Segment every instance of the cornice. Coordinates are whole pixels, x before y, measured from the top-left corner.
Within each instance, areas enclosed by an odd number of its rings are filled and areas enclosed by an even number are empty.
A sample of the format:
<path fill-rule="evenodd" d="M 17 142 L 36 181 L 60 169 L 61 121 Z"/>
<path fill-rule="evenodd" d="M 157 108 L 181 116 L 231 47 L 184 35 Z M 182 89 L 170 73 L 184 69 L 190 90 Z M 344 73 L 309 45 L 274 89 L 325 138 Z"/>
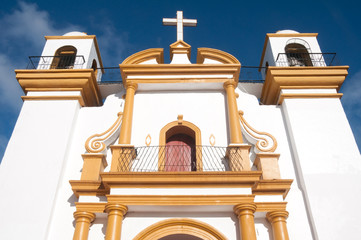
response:
<path fill-rule="evenodd" d="M 338 66 L 334 67 L 269 67 L 266 76 L 265 82 L 263 86 L 261 98 L 261 103 L 268 105 L 274 105 L 278 103 L 280 92 L 282 88 L 293 89 L 291 88 L 300 89 L 309 89 L 313 86 L 317 89 L 329 89 L 334 88 L 338 91 L 341 87 L 348 73 L 348 66 Z"/>
<path fill-rule="evenodd" d="M 44 91 L 46 88 L 46 91 L 74 91 L 75 88 L 81 91 L 82 98 L 81 103 L 83 102 L 85 106 L 98 106 L 102 105 L 102 100 L 93 69 L 51 69 L 49 70 L 15 70 L 17 80 L 25 93 L 29 91 Z M 32 98 L 26 97 L 25 98 L 30 99 Z M 49 100 L 48 98 L 43 100 Z"/>

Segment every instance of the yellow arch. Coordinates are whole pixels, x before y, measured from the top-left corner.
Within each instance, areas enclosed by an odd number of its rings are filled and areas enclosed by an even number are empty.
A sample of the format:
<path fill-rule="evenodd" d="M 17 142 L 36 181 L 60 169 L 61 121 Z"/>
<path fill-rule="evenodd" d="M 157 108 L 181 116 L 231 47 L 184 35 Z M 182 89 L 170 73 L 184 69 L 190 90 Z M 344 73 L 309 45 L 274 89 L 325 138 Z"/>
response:
<path fill-rule="evenodd" d="M 169 219 L 158 222 L 148 227 L 139 233 L 133 240 L 158 240 L 158 239 L 169 235 L 178 234 L 185 234 L 195 236 L 200 238 L 204 240 L 227 240 L 227 238 L 217 230 L 213 227 L 205 223 L 191 219 L 183 218 L 176 218 L 174 219 Z"/>
<path fill-rule="evenodd" d="M 163 49 L 161 48 L 150 48 L 152 49 L 147 49 L 136 53 L 130 56 L 123 61 L 122 64 L 139 64 L 146 61 L 153 59 L 156 59 L 157 63 L 163 63 Z"/>
<path fill-rule="evenodd" d="M 178 121 L 174 121 L 169 123 L 162 128 L 160 132 L 159 142 L 159 146 L 164 146 L 166 145 L 167 135 L 169 137 L 176 134 L 183 133 L 188 135 L 194 137 L 196 146 L 200 146 L 196 149 L 196 156 L 197 166 L 199 166 L 199 170 L 201 170 L 203 165 L 202 162 L 202 151 L 200 147 L 202 145 L 201 140 L 201 131 L 197 126 L 190 122 L 186 121 L 185 122 L 182 118 L 178 117 Z M 162 164 L 164 156 L 163 154 L 159 156 L 159 160 L 158 165 L 160 172 L 162 169 L 163 171 L 161 162 Z"/>
<path fill-rule="evenodd" d="M 202 64 L 206 58 L 207 58 L 218 61 L 224 64 L 235 64 L 240 65 L 240 63 L 237 58 L 236 58 L 232 55 L 228 53 L 217 49 L 207 48 L 198 48 L 197 59 L 197 63 Z"/>

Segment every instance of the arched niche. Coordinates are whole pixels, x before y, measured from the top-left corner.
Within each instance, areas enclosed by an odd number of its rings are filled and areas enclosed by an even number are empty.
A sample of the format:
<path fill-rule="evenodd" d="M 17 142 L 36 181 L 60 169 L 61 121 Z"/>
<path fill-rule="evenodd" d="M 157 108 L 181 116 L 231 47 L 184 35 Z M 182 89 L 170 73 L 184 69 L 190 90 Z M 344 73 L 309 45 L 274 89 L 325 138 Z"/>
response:
<path fill-rule="evenodd" d="M 196 239 L 199 238 L 203 240 L 227 240 L 227 238 L 216 229 L 209 225 L 200 221 L 195 220 L 186 218 L 177 218 L 175 219 L 169 219 L 161 221 L 150 226 L 145 229 L 138 234 L 133 240 L 160 240 L 167 239 L 166 236 L 179 235 L 187 235 L 191 236 Z"/>
<path fill-rule="evenodd" d="M 159 171 L 201 171 L 203 167 L 202 160 L 201 137 L 201 131 L 197 126 L 190 122 L 180 119 L 177 121 L 171 122 L 166 125 L 162 128 L 160 132 L 159 143 L 160 148 L 158 162 L 158 167 Z M 172 141 L 181 143 L 178 146 L 172 143 Z M 179 155 L 180 150 L 184 152 Z M 182 166 L 182 165 L 186 167 L 175 167 L 178 166 Z M 176 166 L 174 167 L 168 167 L 170 166 Z"/>
<path fill-rule="evenodd" d="M 77 49 L 73 46 L 69 46 L 64 46 L 57 49 L 54 55 L 53 60 L 51 65 L 51 69 L 71 69 L 75 66 L 74 65 L 76 59 Z"/>

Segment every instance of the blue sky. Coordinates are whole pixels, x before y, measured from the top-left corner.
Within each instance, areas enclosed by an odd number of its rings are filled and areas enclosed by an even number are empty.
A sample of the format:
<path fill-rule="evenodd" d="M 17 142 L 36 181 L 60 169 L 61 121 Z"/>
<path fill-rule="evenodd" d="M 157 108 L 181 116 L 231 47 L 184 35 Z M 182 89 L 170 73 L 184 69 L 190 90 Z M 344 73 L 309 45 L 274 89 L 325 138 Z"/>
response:
<path fill-rule="evenodd" d="M 350 65 L 349 74 L 341 90 L 344 94 L 342 102 L 360 149 L 361 147 L 361 66 L 360 61 L 361 47 L 361 16 L 359 12 L 361 2 L 357 1 L 311 0 L 297 1 L 211 1 L 187 1 L 144 0 L 140 1 L 81 1 L 4 1 L 0 10 L 0 106 L 1 110 L 0 121 L 0 158 L 1 160 L 23 102 L 20 97 L 23 93 L 15 78 L 14 69 L 25 69 L 29 56 L 40 55 L 45 42 L 44 35 L 61 35 L 70 31 L 81 31 L 97 37 L 104 66 L 116 66 L 133 53 L 149 48 L 165 48 L 165 61 L 169 62 L 168 46 L 176 40 L 176 27 L 162 26 L 162 17 L 171 18 L 176 17 L 176 10 L 183 10 L 184 18 L 198 19 L 198 26 L 184 28 L 184 40 L 192 46 L 192 62 L 195 62 L 196 50 L 199 46 L 219 49 L 234 55 L 244 66 L 258 66 L 266 33 L 273 33 L 279 30 L 290 29 L 305 33 L 319 33 L 318 39 L 322 52 L 337 52 L 337 58 L 341 65 Z"/>

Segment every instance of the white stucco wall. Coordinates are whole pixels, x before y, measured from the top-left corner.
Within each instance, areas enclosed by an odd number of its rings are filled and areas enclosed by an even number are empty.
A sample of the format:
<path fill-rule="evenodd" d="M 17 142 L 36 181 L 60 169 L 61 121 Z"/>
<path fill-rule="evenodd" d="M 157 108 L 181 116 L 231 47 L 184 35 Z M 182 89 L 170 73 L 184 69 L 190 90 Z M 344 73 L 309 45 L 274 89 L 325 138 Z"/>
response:
<path fill-rule="evenodd" d="M 0 238 L 9 240 L 26 239 L 45 239 L 49 222 L 52 216 L 55 203 L 58 197 L 57 191 L 58 185 L 65 181 L 62 176 L 65 162 L 68 158 L 67 152 L 72 144 L 72 137 L 80 106 L 77 100 L 70 100 L 68 101 L 25 101 L 15 127 L 4 156 L 0 169 L 0 191 L 2 192 L 0 200 Z"/>
<path fill-rule="evenodd" d="M 361 161 L 358 149 L 348 122 L 339 99 L 331 98 L 327 99 L 285 99 L 282 105 L 282 110 L 295 162 L 295 169 L 299 179 L 299 183 L 305 196 L 308 212 L 311 216 L 316 239 L 357 239 L 361 233 L 359 215 L 361 208 L 358 200 L 361 196 L 361 190 L 359 186 L 361 179 Z"/>

